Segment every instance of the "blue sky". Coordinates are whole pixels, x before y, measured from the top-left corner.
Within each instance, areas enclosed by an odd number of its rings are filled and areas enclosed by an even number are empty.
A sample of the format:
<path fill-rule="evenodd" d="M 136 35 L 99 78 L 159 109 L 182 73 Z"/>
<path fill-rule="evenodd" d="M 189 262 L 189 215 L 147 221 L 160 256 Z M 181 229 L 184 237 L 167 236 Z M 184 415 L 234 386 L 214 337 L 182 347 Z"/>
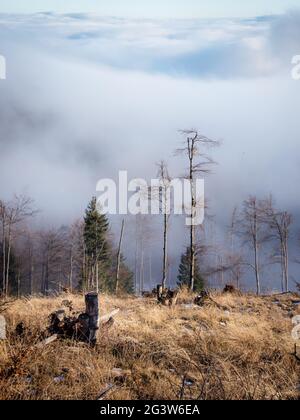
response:
<path fill-rule="evenodd" d="M 192 17 L 237 17 L 254 16 L 270 14 L 280 14 L 291 8 L 300 7 L 300 0 L 191 0 L 86 0 L 1 0 L 0 8 L 0 12 L 15 13 L 29 13 L 45 11 L 52 11 L 60 13 L 77 12 L 93 12 L 105 15 L 111 15 L 129 17 Z"/>

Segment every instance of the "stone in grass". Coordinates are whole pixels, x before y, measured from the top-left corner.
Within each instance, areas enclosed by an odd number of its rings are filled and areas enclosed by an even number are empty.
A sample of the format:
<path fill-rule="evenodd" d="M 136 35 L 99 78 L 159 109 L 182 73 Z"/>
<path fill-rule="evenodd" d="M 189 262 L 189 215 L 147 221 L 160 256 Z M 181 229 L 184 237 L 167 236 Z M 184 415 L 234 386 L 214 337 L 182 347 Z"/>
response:
<path fill-rule="evenodd" d="M 0 340 L 5 340 L 6 338 L 6 321 L 4 317 L 5 316 L 0 315 Z"/>

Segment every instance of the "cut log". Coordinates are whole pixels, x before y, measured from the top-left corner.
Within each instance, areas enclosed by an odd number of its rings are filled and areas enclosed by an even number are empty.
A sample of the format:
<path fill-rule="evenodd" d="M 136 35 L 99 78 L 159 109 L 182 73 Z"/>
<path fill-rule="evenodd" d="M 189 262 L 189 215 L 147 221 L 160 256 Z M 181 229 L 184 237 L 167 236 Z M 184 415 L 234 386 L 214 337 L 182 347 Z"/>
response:
<path fill-rule="evenodd" d="M 88 293 L 85 297 L 86 309 L 86 313 L 89 317 L 89 337 L 88 341 L 91 345 L 95 345 L 96 343 L 96 334 L 99 327 L 98 328 L 99 317 L 99 313 L 98 294 L 94 292 L 90 293 Z"/>
<path fill-rule="evenodd" d="M 98 397 L 99 402 L 100 401 L 103 400 L 106 394 L 114 388 L 117 386 L 114 384 L 108 384 L 100 393 Z"/>
<path fill-rule="evenodd" d="M 111 317 L 108 321 L 102 324 L 101 325 L 101 333 L 106 332 L 114 325 L 114 319 Z"/>
<path fill-rule="evenodd" d="M 55 341 L 56 339 L 57 341 L 58 335 L 56 334 L 53 335 L 47 338 L 41 342 L 36 345 L 37 348 L 42 348 L 47 345 Z"/>
<path fill-rule="evenodd" d="M 119 313 L 120 309 L 117 309 L 108 314 L 104 315 L 99 318 L 99 323 L 104 323 L 110 320 L 110 318 L 112 318 Z"/>

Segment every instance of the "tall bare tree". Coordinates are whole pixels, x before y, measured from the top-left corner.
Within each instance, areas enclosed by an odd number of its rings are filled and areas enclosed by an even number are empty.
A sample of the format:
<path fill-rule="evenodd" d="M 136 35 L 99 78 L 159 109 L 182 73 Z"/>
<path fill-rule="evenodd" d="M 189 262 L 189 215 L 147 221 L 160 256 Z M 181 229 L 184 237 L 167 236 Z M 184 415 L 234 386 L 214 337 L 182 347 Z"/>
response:
<path fill-rule="evenodd" d="M 168 238 L 169 222 L 171 211 L 171 183 L 172 179 L 169 173 L 168 168 L 166 162 L 162 160 L 157 164 L 158 170 L 157 175 L 159 184 L 155 186 L 151 186 L 150 191 L 150 198 L 158 203 L 163 216 L 163 253 L 162 274 L 162 278 L 161 282 L 163 289 L 165 289 L 168 275 Z"/>
<path fill-rule="evenodd" d="M 228 235 L 229 233 L 230 248 L 226 247 L 226 255 L 225 259 L 228 272 L 229 272 L 231 277 L 234 281 L 237 289 L 240 289 L 240 283 L 241 277 L 243 273 L 243 269 L 244 259 L 240 249 L 239 248 L 236 243 L 237 238 L 236 237 L 236 226 L 238 222 L 238 207 L 236 206 L 233 210 L 231 218 L 231 222 L 229 228 Z"/>
<path fill-rule="evenodd" d="M 265 224 L 265 213 L 266 209 L 265 204 L 265 200 L 258 200 L 256 196 L 251 196 L 246 200 L 244 201 L 243 206 L 238 223 L 238 228 L 237 232 L 243 237 L 244 243 L 248 243 L 253 252 L 253 262 L 245 262 L 244 264 L 252 268 L 255 274 L 256 286 L 256 291 L 259 296 L 261 289 L 261 274 L 260 253 L 262 244 L 270 240 L 270 235 Z"/>
<path fill-rule="evenodd" d="M 282 273 L 281 281 L 282 291 L 288 292 L 289 286 L 289 248 L 288 244 L 290 232 L 290 227 L 293 220 L 292 215 L 285 211 L 276 210 L 272 196 L 267 200 L 265 200 L 265 223 L 269 226 L 270 230 L 271 236 L 277 243 L 279 250 L 279 260 L 281 267 L 281 275 Z M 277 258 L 275 258 L 275 262 L 277 262 Z"/>
<path fill-rule="evenodd" d="M 117 261 L 116 274 L 115 293 L 118 293 L 119 287 L 119 276 L 120 272 L 121 254 L 121 250 L 123 238 L 125 222 L 124 218 L 122 221 L 120 236 L 118 249 L 117 254 Z"/>
<path fill-rule="evenodd" d="M 195 218 L 198 206 L 195 188 L 196 179 L 198 175 L 202 175 L 210 173 L 210 166 L 215 163 L 204 151 L 209 147 L 217 146 L 218 142 L 214 141 L 203 135 L 196 130 L 185 130 L 181 132 L 185 136 L 184 147 L 177 149 L 176 153 L 186 156 L 189 164 L 188 169 L 188 174 L 184 177 L 189 180 L 191 192 L 191 203 L 190 216 L 192 221 Z M 195 227 L 193 223 L 190 224 L 190 247 L 189 245 L 190 252 L 190 290 L 194 290 L 195 270 L 195 260 L 196 256 L 195 237 Z"/>
<path fill-rule="evenodd" d="M 24 195 L 15 195 L 13 199 L 9 202 L 5 203 L 1 200 L 0 209 L 0 215 L 2 227 L 2 257 L 3 273 L 2 271 L 3 279 L 3 292 L 7 297 L 9 293 L 9 278 L 11 258 L 11 254 L 13 242 L 17 234 L 17 228 L 26 218 L 34 216 L 36 212 L 33 208 L 33 201 L 31 198 Z"/>
<path fill-rule="evenodd" d="M 41 280 L 41 292 L 46 295 L 49 293 L 51 284 L 55 284 L 55 288 L 61 285 L 62 263 L 64 259 L 65 232 L 61 229 L 52 228 L 48 230 L 44 230 L 40 232 L 40 241 L 41 263 L 42 267 Z"/>

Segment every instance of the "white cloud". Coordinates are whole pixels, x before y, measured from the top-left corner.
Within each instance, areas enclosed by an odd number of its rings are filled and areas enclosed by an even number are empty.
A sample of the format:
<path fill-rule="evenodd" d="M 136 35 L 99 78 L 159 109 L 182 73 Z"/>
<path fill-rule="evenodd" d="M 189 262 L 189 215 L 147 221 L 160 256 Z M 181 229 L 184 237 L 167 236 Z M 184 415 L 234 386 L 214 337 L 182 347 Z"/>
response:
<path fill-rule="evenodd" d="M 12 37 L 18 42 L 25 43 L 50 52 L 56 55 L 63 55 L 119 68 L 184 76 L 203 77 L 240 77 L 259 76 L 268 72 L 269 67 L 266 63 L 273 59 L 267 46 L 273 23 L 273 18 L 255 19 L 250 20 L 234 19 L 204 20 L 199 19 L 181 20 L 145 20 L 109 18 L 98 17 L 93 15 L 71 15 L 37 14 L 28 16 L 16 15 L 0 16 L 2 37 Z"/>
<path fill-rule="evenodd" d="M 285 16 L 275 19 L 203 21 L 141 21 L 79 16 L 38 15 L 25 18 L 21 16 L 0 17 L 1 53 L 8 57 L 8 78 L 0 87 L 0 178 L 5 181 L 0 184 L 1 197 L 27 188 L 44 210 L 48 220 L 68 221 L 70 216 L 80 215 L 87 201 L 94 192 L 99 177 L 115 177 L 120 169 L 128 169 L 133 177 L 148 177 L 155 172 L 155 162 L 163 158 L 170 161 L 171 171 L 174 175 L 182 174 L 185 164 L 172 156 L 180 140 L 177 129 L 196 127 L 211 137 L 224 139 L 224 145 L 214 154 L 219 165 L 214 176 L 207 181 L 206 191 L 211 200 L 212 210 L 221 226 L 225 225 L 228 213 L 250 193 L 264 194 L 273 191 L 281 206 L 299 213 L 298 205 L 299 167 L 300 96 L 290 74 L 290 56 L 285 66 L 285 52 L 296 48 L 297 42 L 290 41 L 297 33 L 297 24 L 290 28 Z"/>

